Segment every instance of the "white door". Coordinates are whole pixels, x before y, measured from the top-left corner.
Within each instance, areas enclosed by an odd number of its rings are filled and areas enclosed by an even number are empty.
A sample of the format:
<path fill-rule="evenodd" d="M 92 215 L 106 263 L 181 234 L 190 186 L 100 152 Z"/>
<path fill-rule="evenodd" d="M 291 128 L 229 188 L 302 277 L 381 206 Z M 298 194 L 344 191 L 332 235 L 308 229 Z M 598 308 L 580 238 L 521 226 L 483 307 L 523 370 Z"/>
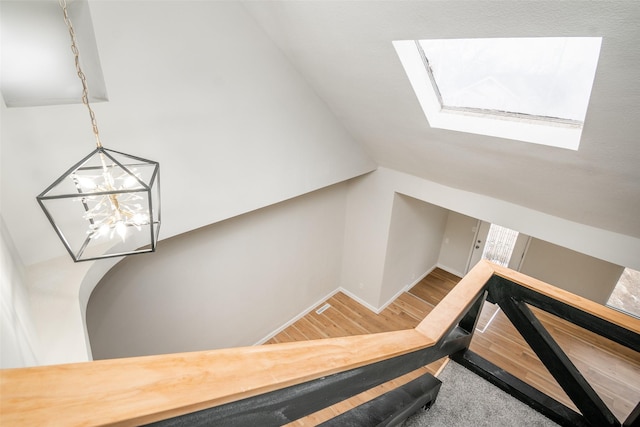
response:
<path fill-rule="evenodd" d="M 522 264 L 523 259 L 529 244 L 530 237 L 512 230 L 483 221 L 479 220 L 476 229 L 476 233 L 470 253 L 466 273 L 477 264 L 481 259 L 486 259 L 490 261 L 510 268 L 515 270 L 519 270 Z"/>

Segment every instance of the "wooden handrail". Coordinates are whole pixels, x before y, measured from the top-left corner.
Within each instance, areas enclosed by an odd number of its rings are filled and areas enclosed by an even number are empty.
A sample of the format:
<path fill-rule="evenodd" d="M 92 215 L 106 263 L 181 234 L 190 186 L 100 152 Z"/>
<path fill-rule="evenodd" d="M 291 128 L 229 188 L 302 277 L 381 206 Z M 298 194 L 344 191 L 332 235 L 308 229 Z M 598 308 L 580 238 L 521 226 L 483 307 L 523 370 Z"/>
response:
<path fill-rule="evenodd" d="M 574 294 L 518 272 L 486 261 L 483 261 L 491 267 L 494 274 L 511 281 L 519 285 L 533 290 L 541 294 L 593 315 L 637 334 L 640 334 L 640 319 L 638 319 Z"/>
<path fill-rule="evenodd" d="M 197 352 L 107 360 L 82 363 L 4 370 L 0 371 L 0 421 L 9 425 L 62 425 L 66 426 L 111 425 L 137 425 L 169 418 L 216 406 L 291 386 L 431 347 L 440 341 L 475 301 L 492 275 L 496 274 L 599 316 L 633 331 L 640 330 L 639 322 L 634 323 L 617 312 L 528 277 L 484 261 L 475 266 L 415 329 L 393 332 L 309 341 Z"/>
<path fill-rule="evenodd" d="M 198 352 L 107 360 L 73 364 L 6 370 L 0 372 L 1 395 L 0 420 L 7 425 L 136 425 L 173 417 L 267 392 L 407 353 L 430 346 L 433 342 L 415 330 L 403 331 L 339 338 Z"/>
<path fill-rule="evenodd" d="M 460 281 L 434 308 L 415 329 L 428 337 L 435 342 L 439 341 L 453 325 L 460 314 L 465 313 L 485 287 L 485 285 L 493 274 L 493 269 L 494 265 L 485 261 L 481 261 L 464 276 Z"/>

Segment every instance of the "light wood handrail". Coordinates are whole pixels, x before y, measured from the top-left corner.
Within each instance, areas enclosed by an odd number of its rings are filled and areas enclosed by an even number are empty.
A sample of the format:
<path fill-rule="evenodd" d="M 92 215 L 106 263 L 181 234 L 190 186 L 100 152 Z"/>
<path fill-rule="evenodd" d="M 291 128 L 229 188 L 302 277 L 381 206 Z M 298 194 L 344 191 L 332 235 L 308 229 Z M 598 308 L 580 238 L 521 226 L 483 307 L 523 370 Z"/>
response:
<path fill-rule="evenodd" d="M 105 425 L 136 425 L 173 417 L 264 393 L 425 348 L 435 343 L 413 329 L 402 331 L 349 337 L 188 353 L 117 359 L 73 364 L 4 370 L 0 372 L 1 399 L 0 416 L 3 425 L 72 426 Z"/>
<path fill-rule="evenodd" d="M 640 330 L 640 322 L 597 304 L 516 272 L 482 261 L 472 269 L 415 329 L 394 332 L 310 341 L 196 352 L 118 359 L 82 363 L 4 370 L 0 370 L 0 420 L 3 425 L 50 425 L 79 426 L 102 425 L 136 425 L 169 418 L 276 390 L 433 346 L 438 342 L 471 305 L 492 275 L 496 274 L 636 332 Z"/>
<path fill-rule="evenodd" d="M 491 267 L 495 275 L 502 277 L 522 286 L 533 290 L 541 294 L 593 315 L 637 334 L 640 334 L 640 319 L 628 315 L 577 295 L 521 273 L 486 261 L 483 261 Z"/>
<path fill-rule="evenodd" d="M 468 272 L 460 281 L 434 308 L 415 329 L 428 337 L 435 342 L 439 341 L 453 325 L 460 314 L 466 312 L 484 288 L 487 282 L 493 274 L 493 264 L 483 261 L 481 261 Z"/>

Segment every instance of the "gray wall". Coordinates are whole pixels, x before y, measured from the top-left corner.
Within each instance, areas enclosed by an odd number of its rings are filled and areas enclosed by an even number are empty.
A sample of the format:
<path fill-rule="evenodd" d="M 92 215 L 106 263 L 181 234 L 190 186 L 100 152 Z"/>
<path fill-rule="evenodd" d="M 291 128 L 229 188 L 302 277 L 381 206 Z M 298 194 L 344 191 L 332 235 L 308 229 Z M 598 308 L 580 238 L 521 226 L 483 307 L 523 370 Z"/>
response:
<path fill-rule="evenodd" d="M 389 190 L 384 180 L 369 176 L 337 185 L 161 242 L 158 253 L 150 256 L 131 257 L 118 264 L 100 283 L 92 295 L 87 310 L 87 323 L 95 359 L 249 345 L 257 342 L 341 286 L 374 309 L 378 308 L 431 267 L 438 264 L 452 271 L 465 269 L 476 219 Z M 598 302 L 605 301 L 622 270 L 619 266 L 534 238 L 523 265 L 523 272 Z"/>
<path fill-rule="evenodd" d="M 532 237 L 520 270 L 523 273 L 602 304 L 606 303 L 624 268 L 618 265 Z M 478 223 L 476 219 L 451 211 L 448 216 L 446 227 L 439 258 L 438 264 L 449 271 L 461 275 L 465 269 L 474 235 L 473 227 Z"/>
<path fill-rule="evenodd" d="M 440 243 L 443 238 L 447 216 L 447 210 L 402 194 L 396 194 L 394 199 L 385 264 L 380 300 L 383 304 L 388 302 L 408 285 L 413 283 L 437 264 L 440 250 Z"/>
<path fill-rule="evenodd" d="M 447 210 L 435 205 L 394 190 L 396 183 L 392 172 L 385 169 L 379 169 L 372 173 L 350 180 L 347 187 L 347 198 L 345 224 L 344 253 L 340 286 L 370 308 L 377 310 L 385 306 L 394 295 L 437 264 L 437 258 L 446 221 Z"/>
<path fill-rule="evenodd" d="M 345 183 L 334 186 L 161 242 L 157 254 L 129 257 L 114 267 L 102 280 L 91 295 L 87 309 L 87 324 L 94 358 L 99 359 L 252 345 L 335 290 L 339 281 L 344 231 L 345 197 Z"/>
<path fill-rule="evenodd" d="M 625 267 L 623 267 L 537 239 L 532 239 L 522 265 L 521 272 L 599 303 L 605 305 Z"/>
<path fill-rule="evenodd" d="M 478 221 L 477 219 L 452 211 L 449 211 L 444 235 L 439 255 L 438 264 L 450 272 L 462 277 L 465 273 Z"/>

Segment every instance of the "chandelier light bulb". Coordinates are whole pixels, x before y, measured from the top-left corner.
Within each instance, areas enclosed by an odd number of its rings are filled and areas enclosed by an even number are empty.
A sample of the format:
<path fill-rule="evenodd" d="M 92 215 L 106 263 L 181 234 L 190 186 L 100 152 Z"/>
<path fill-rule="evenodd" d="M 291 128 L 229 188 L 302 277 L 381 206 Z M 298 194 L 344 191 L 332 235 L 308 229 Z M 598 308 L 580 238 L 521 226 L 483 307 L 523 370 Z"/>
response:
<path fill-rule="evenodd" d="M 77 74 L 82 84 L 82 102 L 88 109 L 97 148 L 65 173 L 38 196 L 37 200 L 74 261 L 83 261 L 155 251 L 159 232 L 160 218 L 159 163 L 108 149 L 102 146 L 94 113 L 89 104 L 88 87 L 85 76 L 81 69 L 74 28 L 69 18 L 65 0 L 59 0 L 71 40 L 71 50 L 74 55 Z"/>
<path fill-rule="evenodd" d="M 74 260 L 79 261 L 155 251 L 160 223 L 159 163 L 99 147 L 71 168 L 37 197 L 40 204 L 48 218 Z"/>
<path fill-rule="evenodd" d="M 108 193 L 100 196 L 87 196 L 80 201 L 88 208 L 84 216 L 89 222 L 87 233 L 91 239 L 99 239 L 109 235 L 112 239 L 115 232 L 124 243 L 126 239 L 128 227 L 135 227 L 139 232 L 142 226 L 149 225 L 149 211 L 139 202 L 143 199 L 138 195 L 130 193 L 119 194 L 112 194 L 123 190 L 130 190 L 140 186 L 140 179 L 136 168 L 131 169 L 130 173 L 120 172 L 114 176 L 114 174 L 118 169 L 114 163 L 109 164 L 104 154 L 100 152 L 101 173 L 93 175 L 81 175 L 75 172 L 70 175 L 70 179 L 79 187 L 79 191 L 84 191 Z"/>

